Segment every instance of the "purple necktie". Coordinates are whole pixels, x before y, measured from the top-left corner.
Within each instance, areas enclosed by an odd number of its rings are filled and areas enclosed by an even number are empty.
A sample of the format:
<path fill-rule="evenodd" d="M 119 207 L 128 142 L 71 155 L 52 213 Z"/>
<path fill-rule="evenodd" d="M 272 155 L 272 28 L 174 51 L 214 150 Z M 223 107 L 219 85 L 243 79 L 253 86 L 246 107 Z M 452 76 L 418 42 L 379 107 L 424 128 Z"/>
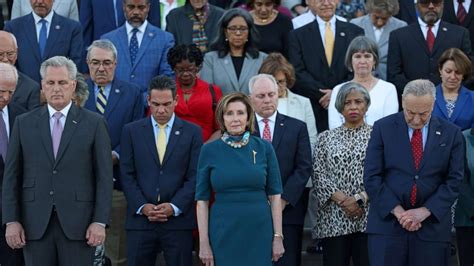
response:
<path fill-rule="evenodd" d="M 4 162 L 6 158 L 7 147 L 8 143 L 8 137 L 6 129 L 6 125 L 3 119 L 3 112 L 4 111 L 0 110 L 0 152 Z"/>
<path fill-rule="evenodd" d="M 61 112 L 57 112 L 53 114 L 54 123 L 52 133 L 52 139 L 54 156 L 56 159 L 56 157 L 58 151 L 62 133 L 63 129 L 63 127 L 60 121 L 61 116 L 62 118 L 62 114 Z"/>

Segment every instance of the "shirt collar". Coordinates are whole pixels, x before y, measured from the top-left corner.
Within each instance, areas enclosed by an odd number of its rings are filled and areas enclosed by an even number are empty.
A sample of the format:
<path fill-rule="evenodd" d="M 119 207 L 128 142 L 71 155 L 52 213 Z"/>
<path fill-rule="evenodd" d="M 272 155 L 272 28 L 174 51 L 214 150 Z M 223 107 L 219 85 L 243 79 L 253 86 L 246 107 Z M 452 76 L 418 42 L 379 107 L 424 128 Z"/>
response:
<path fill-rule="evenodd" d="M 276 121 L 277 111 L 275 111 L 271 116 L 267 118 L 269 121 L 275 123 Z M 255 114 L 256 118 L 258 122 L 262 122 L 262 121 L 264 118 L 260 116 L 256 113 Z"/>
<path fill-rule="evenodd" d="M 316 15 L 316 19 L 319 25 L 325 25 L 326 21 L 324 21 L 321 17 L 317 16 Z M 336 17 L 334 14 L 329 21 L 329 22 L 331 26 L 334 25 L 335 25 L 336 21 Z"/>
<path fill-rule="evenodd" d="M 175 119 L 175 114 L 173 113 L 170 119 L 167 123 L 167 127 L 171 128 L 173 126 Z M 150 115 L 153 127 L 153 128 L 157 128 L 158 126 L 158 124 L 154 118 L 153 115 Z"/>
<path fill-rule="evenodd" d="M 428 24 L 423 21 L 422 20 L 419 16 L 418 19 L 418 21 L 421 27 L 424 28 L 428 28 Z M 439 26 L 439 24 L 441 20 L 440 18 L 437 22 L 436 21 L 432 27 L 433 28 L 438 28 Z"/>
<path fill-rule="evenodd" d="M 48 15 L 43 18 L 39 16 L 34 12 L 32 12 L 33 17 L 36 25 L 37 24 L 38 24 L 41 19 L 42 19 L 46 20 L 49 25 L 51 25 L 52 18 L 54 13 L 54 12 L 51 8 L 51 10 Z"/>
<path fill-rule="evenodd" d="M 125 25 L 127 33 L 128 34 L 132 34 L 132 30 L 135 28 L 131 26 L 127 20 L 125 24 Z M 148 23 L 146 19 L 143 24 L 137 28 L 140 31 L 138 32 L 144 33 Z"/>
<path fill-rule="evenodd" d="M 72 101 L 70 101 L 68 105 L 58 112 L 61 112 L 65 118 L 67 115 L 72 105 Z M 50 119 L 58 111 L 51 106 L 52 105 L 47 104 L 49 115 Z"/>

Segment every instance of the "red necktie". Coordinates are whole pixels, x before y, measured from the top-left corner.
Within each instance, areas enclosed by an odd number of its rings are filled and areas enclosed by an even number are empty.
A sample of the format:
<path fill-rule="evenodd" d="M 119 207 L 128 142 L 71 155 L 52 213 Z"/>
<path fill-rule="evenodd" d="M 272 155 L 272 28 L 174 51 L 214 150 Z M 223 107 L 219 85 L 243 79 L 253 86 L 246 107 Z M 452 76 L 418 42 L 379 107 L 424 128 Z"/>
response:
<path fill-rule="evenodd" d="M 427 36 L 426 40 L 428 48 L 430 53 L 432 52 L 435 40 L 435 37 L 433 32 L 432 31 L 432 25 L 428 26 Z"/>
<path fill-rule="evenodd" d="M 463 5 L 463 0 L 459 0 L 457 1 L 458 3 L 457 18 L 459 23 L 462 24 L 463 24 L 464 21 L 467 14 L 466 10 Z"/>
<path fill-rule="evenodd" d="M 411 141 L 411 145 L 414 164 L 417 171 L 419 170 L 420 164 L 422 157 L 423 153 L 423 149 L 422 136 L 421 129 L 415 129 L 412 136 Z M 410 196 L 410 202 L 412 206 L 415 206 L 416 201 L 417 187 L 416 183 L 414 183 L 412 187 L 411 193 Z"/>
<path fill-rule="evenodd" d="M 269 142 L 273 141 L 272 140 L 269 124 L 268 125 L 269 120 L 266 118 L 265 117 L 262 121 L 264 122 L 263 139 Z"/>

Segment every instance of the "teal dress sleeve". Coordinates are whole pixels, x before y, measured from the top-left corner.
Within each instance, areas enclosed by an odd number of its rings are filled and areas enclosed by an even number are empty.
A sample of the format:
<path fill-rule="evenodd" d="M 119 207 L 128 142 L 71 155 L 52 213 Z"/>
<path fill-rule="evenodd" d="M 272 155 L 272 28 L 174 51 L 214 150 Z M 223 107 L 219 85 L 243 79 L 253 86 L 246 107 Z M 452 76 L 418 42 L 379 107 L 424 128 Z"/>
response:
<path fill-rule="evenodd" d="M 204 145 L 202 148 L 199 156 L 197 172 L 196 183 L 195 200 L 198 201 L 198 200 L 207 201 L 211 198 L 211 186 L 210 179 L 211 171 L 210 160 L 210 156 L 211 152 L 209 150 L 209 145 Z"/>
<path fill-rule="evenodd" d="M 281 176 L 277 159 L 273 148 L 269 142 L 263 141 L 267 160 L 267 166 L 266 193 L 268 196 L 273 195 L 281 194 L 283 190 L 281 180 Z"/>

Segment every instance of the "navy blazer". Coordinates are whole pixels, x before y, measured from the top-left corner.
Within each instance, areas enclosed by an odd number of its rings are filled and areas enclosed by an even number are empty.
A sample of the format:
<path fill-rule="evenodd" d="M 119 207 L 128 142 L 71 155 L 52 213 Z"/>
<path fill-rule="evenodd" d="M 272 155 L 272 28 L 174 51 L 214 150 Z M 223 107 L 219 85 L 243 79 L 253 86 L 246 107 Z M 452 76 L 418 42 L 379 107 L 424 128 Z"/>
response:
<path fill-rule="evenodd" d="M 40 106 L 40 87 L 39 83 L 33 80 L 24 74 L 18 71 L 18 80 L 16 88 L 11 101 L 20 105 L 27 110 L 32 110 Z"/>
<path fill-rule="evenodd" d="M 171 130 L 163 162 L 160 163 L 156 147 L 155 138 L 150 117 L 139 120 L 126 125 L 123 130 L 121 141 L 121 155 L 120 162 L 122 187 L 128 203 L 126 227 L 127 230 L 152 230 L 159 224 L 162 228 L 170 230 L 187 230 L 196 228 L 194 196 L 196 183 L 196 174 L 198 157 L 202 143 L 202 136 L 200 127 L 176 117 Z M 140 207 L 147 203 L 158 204 L 166 202 L 172 203 L 182 211 L 181 215 L 170 217 L 166 223 L 151 223 L 144 215 L 136 214 Z M 160 194 L 160 201 L 158 202 L 158 194 Z"/>
<path fill-rule="evenodd" d="M 305 123 L 297 119 L 293 118 L 277 113 L 275 126 L 272 141 L 272 145 L 276 153 L 282 180 L 283 192 L 280 197 L 289 203 L 285 208 L 283 212 L 283 224 L 288 225 L 303 225 L 308 202 L 308 195 L 304 193 L 307 182 L 313 171 L 312 165 L 311 148 L 307 127 Z M 256 124 L 254 135 L 260 137 L 258 124 Z"/>
<path fill-rule="evenodd" d="M 56 56 L 64 56 L 71 59 L 79 69 L 81 64 L 83 44 L 82 31 L 80 23 L 54 13 L 52 19 L 44 53 L 44 58 L 41 58 L 38 43 L 34 19 L 32 14 L 26 15 L 10 21 L 5 25 L 5 30 L 15 35 L 17 41 L 18 47 L 17 69 L 25 74 L 37 82 L 41 81 L 39 70 L 42 62 L 47 59 Z"/>
<path fill-rule="evenodd" d="M 433 115 L 449 121 L 453 123 L 459 127 L 463 130 L 471 128 L 474 124 L 474 91 L 469 91 L 466 87 L 461 87 L 459 93 L 458 97 L 456 101 L 455 108 L 450 118 L 448 115 L 446 105 L 446 101 L 443 94 L 442 89 L 439 84 L 436 88 L 436 96 L 435 104 L 433 110 Z"/>
<path fill-rule="evenodd" d="M 451 207 L 457 197 L 464 174 L 464 146 L 462 133 L 458 127 L 446 121 L 432 116 L 429 123 L 428 134 L 419 171 L 415 170 L 408 131 L 408 127 L 402 112 L 381 119 L 375 122 L 368 146 L 365 160 L 364 179 L 365 188 L 370 198 L 367 232 L 377 234 L 400 235 L 406 232 L 391 212 L 397 205 L 401 205 L 405 210 L 412 209 L 410 202 L 410 194 L 414 180 L 417 184 L 417 200 L 414 208 L 425 207 L 431 211 L 431 216 L 423 221 L 421 229 L 415 232 L 419 238 L 426 241 L 441 241 L 446 242 L 451 240 Z"/>

